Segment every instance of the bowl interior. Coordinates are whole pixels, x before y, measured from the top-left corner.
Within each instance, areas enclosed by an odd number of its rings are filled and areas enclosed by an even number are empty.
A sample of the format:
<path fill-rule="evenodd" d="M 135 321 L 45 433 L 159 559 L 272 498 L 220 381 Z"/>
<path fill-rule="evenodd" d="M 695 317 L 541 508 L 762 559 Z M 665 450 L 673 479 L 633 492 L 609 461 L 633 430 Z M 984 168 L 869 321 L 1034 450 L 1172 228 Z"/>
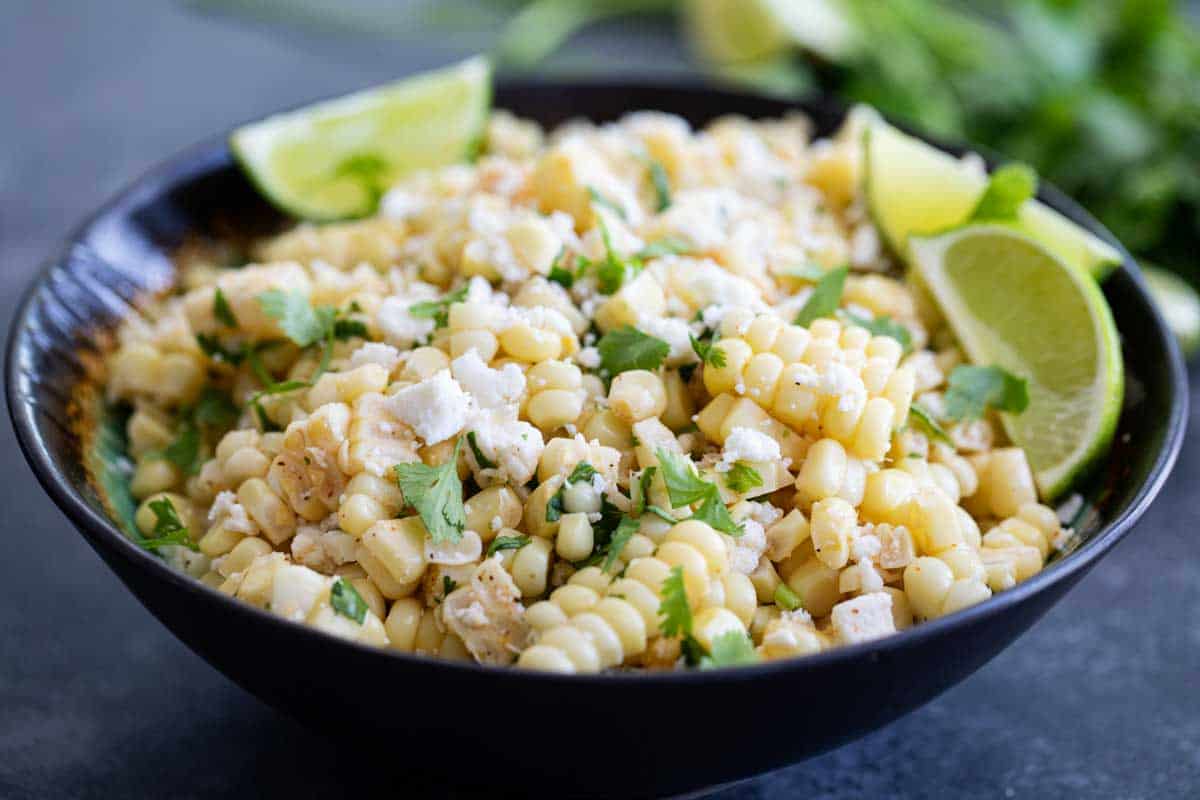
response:
<path fill-rule="evenodd" d="M 241 243 L 284 227 L 288 222 L 259 196 L 231 160 L 221 141 L 199 145 L 151 173 L 88 221 L 53 261 L 17 321 L 11 346 L 13 410 L 36 433 L 34 445 L 60 471 L 71 493 L 99 520 L 115 516 L 127 526 L 132 511 L 125 482 L 119 418 L 103 418 L 103 406 L 75 391 L 92 371 L 114 324 L 134 309 L 140 297 L 167 287 L 174 279 L 174 254 L 188 241 L 220 241 L 236 251 Z M 1079 489 L 1078 510 L 1072 521 L 1079 533 L 1072 547 L 1088 544 L 1106 525 L 1130 511 L 1162 456 L 1174 422 L 1178 417 L 1179 358 L 1146 296 L 1131 261 L 1103 286 L 1122 337 L 1128 379 L 1125 404 L 1114 447 L 1103 465 Z M 723 115 L 776 116 L 798 109 L 812 117 L 818 135 L 834 131 L 845 110 L 832 101 L 822 100 L 796 105 L 761 97 L 706 88 L 591 84 L 531 84 L 499 88 L 496 104 L 551 127 L 578 116 L 606 122 L 632 110 L 651 108 L 681 115 L 697 126 Z M 1051 187 L 1042 187 L 1042 199 L 1106 238 L 1112 239 L 1096 222 Z M 79 435 L 97 424 L 102 428 L 95 437 Z"/>

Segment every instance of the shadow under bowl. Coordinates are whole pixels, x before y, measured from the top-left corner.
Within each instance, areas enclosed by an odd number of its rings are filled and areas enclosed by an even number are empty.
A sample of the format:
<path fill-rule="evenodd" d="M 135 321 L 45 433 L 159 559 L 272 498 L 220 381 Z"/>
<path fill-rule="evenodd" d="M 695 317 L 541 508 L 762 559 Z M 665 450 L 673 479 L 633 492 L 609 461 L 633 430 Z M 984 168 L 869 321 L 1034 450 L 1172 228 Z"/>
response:
<path fill-rule="evenodd" d="M 87 473 L 74 395 L 100 351 L 98 331 L 111 330 L 139 297 L 172 284 L 174 251 L 189 237 L 250 237 L 284 224 L 234 165 L 223 136 L 187 151 L 145 176 L 92 217 L 49 262 L 23 300 L 11 330 L 7 364 L 7 399 L 21 447 L 45 490 L 138 599 L 188 646 L 250 692 L 317 729 L 383 753 L 397 774 L 445 775 L 449 786 L 473 785 L 507 793 L 633 797 L 687 792 L 733 781 L 817 754 L 887 723 L 965 678 L 1025 631 L 1131 529 L 1161 487 L 1179 450 L 1185 425 L 1187 398 L 1183 362 L 1130 257 L 1103 285 L 1121 335 L 1128 378 L 1126 404 L 1112 452 L 1082 492 L 1098 514 L 1080 546 L 1025 583 L 976 606 L 873 643 L 836 649 L 816 656 L 722 671 L 564 677 L 435 660 L 351 644 L 247 606 L 172 570 L 124 536 Z M 808 112 L 822 135 L 836 128 L 844 110 L 828 99 L 798 104 L 706 87 L 597 83 L 507 85 L 497 90 L 496 105 L 549 126 L 580 116 L 603 122 L 635 109 L 659 109 L 701 124 L 726 113 L 765 118 L 796 110 Z M 1040 188 L 1041 199 L 1115 245 L 1111 234 L 1050 186 Z"/>

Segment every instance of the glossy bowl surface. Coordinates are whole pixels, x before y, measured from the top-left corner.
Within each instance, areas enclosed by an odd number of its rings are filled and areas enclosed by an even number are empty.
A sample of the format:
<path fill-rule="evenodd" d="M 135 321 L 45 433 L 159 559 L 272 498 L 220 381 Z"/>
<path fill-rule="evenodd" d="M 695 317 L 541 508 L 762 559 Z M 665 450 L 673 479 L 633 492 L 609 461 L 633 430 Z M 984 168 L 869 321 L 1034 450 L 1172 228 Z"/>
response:
<path fill-rule="evenodd" d="M 1114 450 L 1083 492 L 1097 510 L 1097 523 L 1080 546 L 1028 581 L 983 603 L 875 643 L 841 648 L 813 657 L 724 671 L 564 677 L 426 659 L 347 643 L 232 600 L 169 568 L 126 538 L 110 518 L 85 469 L 72 395 L 104 337 L 139 297 L 172 283 L 172 254 L 189 236 L 242 237 L 277 229 L 284 221 L 258 196 L 233 163 L 222 136 L 190 149 L 146 175 L 89 219 L 48 262 L 15 316 L 8 349 L 6 394 L 20 444 L 47 493 L 142 603 L 191 648 L 243 687 L 317 729 L 385 755 L 373 764 L 395 770 L 400 787 L 418 775 L 458 785 L 530 795 L 632 797 L 689 792 L 750 776 L 824 751 L 893 720 L 968 676 L 1029 627 L 1131 529 L 1165 481 L 1183 439 L 1187 398 L 1183 362 L 1130 257 L 1103 286 L 1123 340 L 1129 383 Z M 824 99 L 799 105 L 701 86 L 576 83 L 503 86 L 495 103 L 550 127 L 578 115 L 602 122 L 647 107 L 675 113 L 698 125 L 724 114 L 774 117 L 796 107 L 810 114 L 821 134 L 833 130 L 844 111 Z M 1041 199 L 1111 242 L 1112 235 L 1053 188 L 1042 186 Z"/>

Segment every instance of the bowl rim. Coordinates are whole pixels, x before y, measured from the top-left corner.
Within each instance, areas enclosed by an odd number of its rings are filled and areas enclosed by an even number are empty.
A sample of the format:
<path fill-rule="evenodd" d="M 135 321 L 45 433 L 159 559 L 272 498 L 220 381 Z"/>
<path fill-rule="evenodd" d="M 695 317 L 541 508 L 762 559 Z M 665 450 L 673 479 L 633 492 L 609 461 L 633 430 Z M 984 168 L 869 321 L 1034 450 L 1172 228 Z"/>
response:
<path fill-rule="evenodd" d="M 364 657 L 396 659 L 409 668 L 435 668 L 462 676 L 477 675 L 508 681 L 581 685 L 634 683 L 647 686 L 753 680 L 839 664 L 921 646 L 924 642 L 1001 613 L 1091 567 L 1129 533 L 1161 490 L 1182 448 L 1189 402 L 1187 375 L 1181 352 L 1151 296 L 1134 258 L 1106 228 L 1056 187 L 1042 182 L 1037 196 L 1118 249 L 1123 261 L 1115 271 L 1125 271 L 1154 318 L 1154 333 L 1164 345 L 1170 377 L 1170 410 L 1159 449 L 1147 476 L 1126 508 L 1077 548 L 1030 578 L 975 605 L 873 641 L 836 647 L 816 654 L 715 670 L 681 670 L 563 675 L 419 655 L 357 643 L 288 620 L 228 596 L 169 566 L 164 560 L 134 543 L 111 518 L 92 507 L 72 484 L 38 432 L 36 400 L 23 367 L 32 344 L 28 323 L 34 305 L 52 274 L 97 225 L 178 184 L 231 166 L 236 162 L 227 145 L 230 130 L 187 147 L 146 170 L 75 226 L 54 253 L 42 262 L 14 310 L 5 357 L 5 395 L 18 444 L 40 485 L 73 525 L 102 557 L 111 554 L 172 584 L 222 612 L 245 615 L 286 635 L 317 637 L 327 646 L 350 648 Z M 585 79 L 498 81 L 493 96 L 502 102 L 505 94 L 518 92 L 590 90 L 703 93 L 708 101 L 735 97 L 811 114 L 820 105 L 844 113 L 848 107 L 833 95 L 818 94 L 790 99 L 698 80 Z M 967 149 L 994 160 L 986 148 L 947 142 L 903 123 L 899 126 L 940 149 L 961 152 Z"/>

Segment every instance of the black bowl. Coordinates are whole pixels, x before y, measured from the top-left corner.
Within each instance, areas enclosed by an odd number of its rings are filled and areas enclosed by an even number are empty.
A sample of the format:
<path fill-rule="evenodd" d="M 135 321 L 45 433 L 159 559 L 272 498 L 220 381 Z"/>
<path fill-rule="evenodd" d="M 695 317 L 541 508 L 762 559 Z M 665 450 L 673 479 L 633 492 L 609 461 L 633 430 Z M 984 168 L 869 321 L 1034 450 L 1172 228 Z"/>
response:
<path fill-rule="evenodd" d="M 818 753 L 885 724 L 930 699 L 985 663 L 1029 627 L 1131 529 L 1164 483 L 1183 439 L 1187 401 L 1184 366 L 1131 258 L 1103 285 L 1125 348 L 1129 387 L 1115 447 L 1084 494 L 1098 508 L 1099 522 L 1081 545 L 1030 580 L 979 605 L 873 643 L 837 649 L 817 656 L 719 672 L 565 677 L 433 660 L 350 644 L 228 598 L 172 570 L 126 538 L 109 517 L 82 464 L 82 446 L 72 421 L 72 393 L 97 349 L 95 331 L 113 327 L 138 296 L 169 284 L 174 273 L 170 254 L 188 235 L 243 235 L 276 227 L 282 222 L 234 166 L 222 136 L 186 152 L 144 177 L 90 219 L 48 263 L 14 318 L 7 361 L 7 398 L 21 447 L 46 491 L 142 603 L 190 647 L 243 687 L 315 728 L 381 749 L 400 773 L 446 775 L 453 782 L 527 794 L 634 796 L 678 793 L 744 778 Z M 652 108 L 680 114 L 698 125 L 722 114 L 778 115 L 798 106 L 761 97 L 707 88 L 601 84 L 542 84 L 501 88 L 496 104 L 551 126 L 576 115 L 609 121 L 630 110 Z M 1041 199 L 1111 242 L 1098 223 L 1052 188 L 1042 187 Z M 831 101 L 801 104 L 824 134 L 835 128 L 844 111 Z"/>

